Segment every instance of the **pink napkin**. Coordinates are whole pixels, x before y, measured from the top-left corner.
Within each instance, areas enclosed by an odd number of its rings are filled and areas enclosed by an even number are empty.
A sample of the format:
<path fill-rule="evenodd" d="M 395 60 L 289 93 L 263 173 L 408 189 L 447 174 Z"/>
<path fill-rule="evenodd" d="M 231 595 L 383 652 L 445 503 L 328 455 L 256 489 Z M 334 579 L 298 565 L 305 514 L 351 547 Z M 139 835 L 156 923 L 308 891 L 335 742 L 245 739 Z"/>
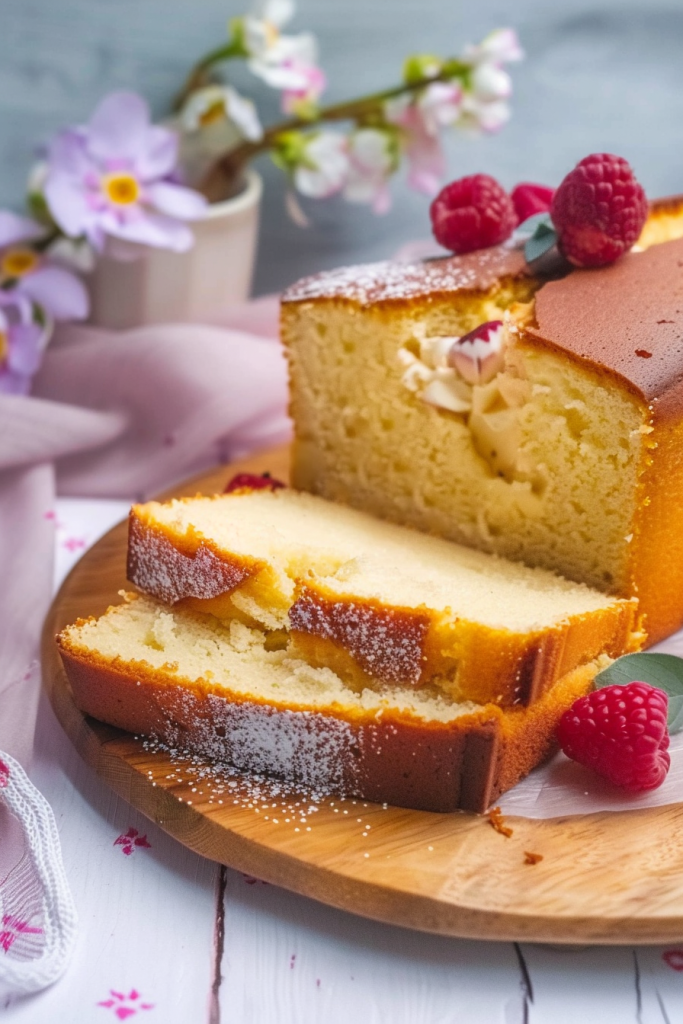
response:
<path fill-rule="evenodd" d="M 277 338 L 277 298 L 267 298 L 237 309 L 224 326 L 161 325 L 117 333 L 71 325 L 61 328 L 49 348 L 30 397 L 0 396 L 0 749 L 28 768 L 32 752 L 39 682 L 37 651 L 41 626 L 51 598 L 55 494 L 140 499 L 205 468 L 287 440 L 291 429 L 286 413 L 286 366 Z M 7 893 L 17 890 L 17 878 L 25 875 L 27 852 L 22 832 L 7 807 L 13 773 L 0 757 L 0 822 L 0 951 L 18 936 L 3 928 L 3 917 L 15 921 L 7 906 Z"/>

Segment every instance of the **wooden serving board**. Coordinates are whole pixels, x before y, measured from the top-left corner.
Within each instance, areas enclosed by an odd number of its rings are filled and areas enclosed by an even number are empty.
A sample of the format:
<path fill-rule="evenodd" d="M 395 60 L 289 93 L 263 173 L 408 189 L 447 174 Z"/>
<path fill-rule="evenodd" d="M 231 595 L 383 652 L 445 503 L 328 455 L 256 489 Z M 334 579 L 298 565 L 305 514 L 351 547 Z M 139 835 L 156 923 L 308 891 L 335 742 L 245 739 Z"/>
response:
<path fill-rule="evenodd" d="M 203 789 L 164 752 L 146 750 L 142 740 L 86 717 L 76 708 L 54 642 L 54 634 L 78 617 L 101 614 L 127 584 L 125 577 L 126 523 L 120 524 L 99 541 L 76 566 L 58 593 L 45 623 L 43 646 L 43 677 L 55 713 L 80 754 L 114 790 L 178 840 L 200 854 L 267 881 L 359 915 L 430 932 L 470 938 L 604 944 L 664 943 L 683 940 L 683 805 L 555 820 L 507 819 L 514 832 L 510 838 L 495 831 L 486 818 L 464 813 L 442 815 L 330 798 L 302 822 L 288 811 L 248 807 L 249 783 L 238 780 L 220 805 L 210 787 Z M 288 478 L 288 452 L 280 449 L 190 481 L 164 497 L 221 491 L 234 471 L 271 471 L 275 477 Z M 538 864 L 525 864 L 526 851 L 543 856 Z"/>

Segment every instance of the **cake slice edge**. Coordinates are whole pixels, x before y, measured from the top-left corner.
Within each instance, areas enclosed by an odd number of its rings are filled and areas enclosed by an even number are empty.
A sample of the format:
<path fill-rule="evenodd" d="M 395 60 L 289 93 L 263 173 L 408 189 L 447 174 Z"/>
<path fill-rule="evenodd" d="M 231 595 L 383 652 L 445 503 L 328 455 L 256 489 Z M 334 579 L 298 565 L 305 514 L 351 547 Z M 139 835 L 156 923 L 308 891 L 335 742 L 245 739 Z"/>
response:
<path fill-rule="evenodd" d="M 451 720 L 439 720 L 400 708 L 364 706 L 358 695 L 347 689 L 345 707 L 338 699 L 313 707 L 295 699 L 266 700 L 247 689 L 217 683 L 208 670 L 199 676 L 178 663 L 151 664 L 144 616 L 136 624 L 133 609 L 163 621 L 163 626 L 215 646 L 227 656 L 230 631 L 205 616 L 179 609 L 172 611 L 150 598 L 126 595 L 127 605 L 112 607 L 98 620 L 80 620 L 56 638 L 75 702 L 82 712 L 135 734 L 155 737 L 174 749 L 187 750 L 247 771 L 270 772 L 304 788 L 430 811 L 446 812 L 461 809 L 483 813 L 500 794 L 514 785 L 554 749 L 554 730 L 561 713 L 590 688 L 599 665 L 595 662 L 568 673 L 531 707 L 504 710 L 494 705 L 455 707 Z M 95 646 L 97 628 L 118 616 L 127 653 L 105 654 Z M 239 651 L 233 642 L 236 666 L 240 664 Z M 283 660 L 274 656 L 271 671 Z M 258 673 L 268 672 L 259 662 Z"/>

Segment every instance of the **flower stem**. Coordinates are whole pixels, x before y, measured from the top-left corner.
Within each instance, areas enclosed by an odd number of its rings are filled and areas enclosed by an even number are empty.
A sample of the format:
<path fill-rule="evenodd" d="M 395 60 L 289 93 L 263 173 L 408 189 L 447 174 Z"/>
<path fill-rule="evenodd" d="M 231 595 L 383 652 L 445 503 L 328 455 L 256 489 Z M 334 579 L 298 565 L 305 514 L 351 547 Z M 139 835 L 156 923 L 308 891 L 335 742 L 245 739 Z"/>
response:
<path fill-rule="evenodd" d="M 383 106 L 389 100 L 405 95 L 410 95 L 436 82 L 445 82 L 457 79 L 466 80 L 471 72 L 471 64 L 455 59 L 445 61 L 438 75 L 428 76 L 362 97 L 320 108 L 314 118 L 293 117 L 266 128 L 260 141 L 244 141 L 218 159 L 204 178 L 200 189 L 210 201 L 217 201 L 226 197 L 234 186 L 234 182 L 240 178 L 243 168 L 250 160 L 272 148 L 280 136 L 288 132 L 309 129 L 323 123 L 351 120 L 362 123 L 369 121 L 375 116 L 382 113 Z"/>

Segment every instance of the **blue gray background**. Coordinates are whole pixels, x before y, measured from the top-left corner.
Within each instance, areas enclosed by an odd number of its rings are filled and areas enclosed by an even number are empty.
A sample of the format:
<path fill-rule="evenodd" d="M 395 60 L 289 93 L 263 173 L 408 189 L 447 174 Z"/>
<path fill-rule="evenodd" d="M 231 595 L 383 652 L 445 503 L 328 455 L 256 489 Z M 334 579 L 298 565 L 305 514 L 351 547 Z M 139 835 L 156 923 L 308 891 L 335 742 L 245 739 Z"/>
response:
<path fill-rule="evenodd" d="M 605 149 L 628 157 L 650 196 L 683 191 L 683 3 L 672 0 L 601 0 L 561 3 L 550 0 L 480 0 L 475 4 L 461 0 L 300 0 L 292 31 L 310 29 L 317 34 L 329 82 L 328 99 L 342 99 L 398 81 L 403 57 L 410 52 L 455 53 L 496 26 L 516 26 L 527 53 L 527 61 L 514 67 L 513 121 L 497 136 L 473 139 L 452 132 L 447 145 L 451 178 L 486 169 L 509 187 L 523 179 L 555 184 L 578 159 L 590 152 Z M 227 19 L 247 7 L 232 0 L 2 0 L 0 7 L 0 205 L 21 209 L 26 174 L 35 145 L 64 123 L 85 118 L 102 95 L 113 88 L 134 88 L 147 95 L 159 117 L 194 59 L 223 40 Z M 313 226 L 304 231 L 291 224 L 284 211 L 282 175 L 264 159 L 258 165 L 267 180 L 256 287 L 257 293 L 279 288 L 313 269 L 389 255 L 402 241 L 428 235 L 427 200 L 394 181 L 394 209 L 382 218 L 337 199 L 308 204 Z M 266 123 L 278 116 L 276 96 L 264 87 L 256 89 Z"/>

